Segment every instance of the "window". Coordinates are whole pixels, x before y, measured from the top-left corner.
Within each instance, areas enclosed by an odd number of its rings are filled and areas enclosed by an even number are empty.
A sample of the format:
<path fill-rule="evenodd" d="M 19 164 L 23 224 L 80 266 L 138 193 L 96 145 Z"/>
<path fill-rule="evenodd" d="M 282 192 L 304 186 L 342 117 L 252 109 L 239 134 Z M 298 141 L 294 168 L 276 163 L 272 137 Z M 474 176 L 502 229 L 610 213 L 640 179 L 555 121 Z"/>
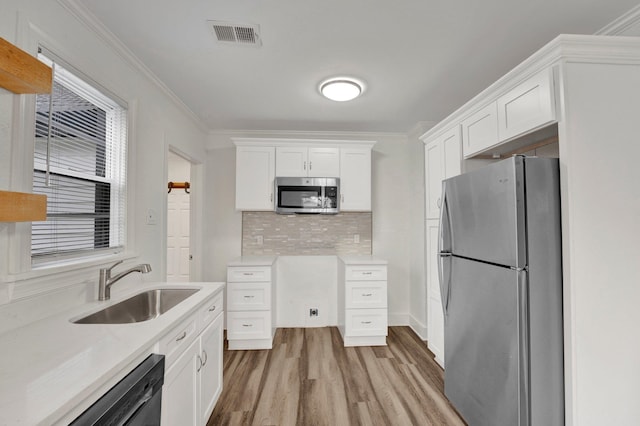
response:
<path fill-rule="evenodd" d="M 36 105 L 33 192 L 47 195 L 47 221 L 32 223 L 31 251 L 32 264 L 93 255 L 103 252 L 123 251 L 125 238 L 126 160 L 127 110 L 125 104 L 98 86 L 47 51 L 42 48 L 38 58 L 54 68 L 54 81 L 51 95 L 36 95 Z"/>

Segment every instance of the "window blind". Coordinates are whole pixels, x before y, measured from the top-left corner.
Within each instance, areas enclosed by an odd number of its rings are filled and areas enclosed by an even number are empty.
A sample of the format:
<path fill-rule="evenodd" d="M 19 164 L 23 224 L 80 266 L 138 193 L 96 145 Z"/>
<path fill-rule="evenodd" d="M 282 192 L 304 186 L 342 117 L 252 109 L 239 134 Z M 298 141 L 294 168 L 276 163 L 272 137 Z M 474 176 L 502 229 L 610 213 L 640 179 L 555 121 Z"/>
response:
<path fill-rule="evenodd" d="M 126 160 L 127 110 L 123 103 L 106 94 L 104 90 L 48 52 L 43 50 L 38 58 L 54 67 L 52 94 L 36 95 L 36 108 L 33 183 L 33 192 L 47 195 L 47 221 L 32 223 L 31 255 L 33 264 L 95 254 L 102 251 L 121 251 L 124 247 L 126 227 Z"/>

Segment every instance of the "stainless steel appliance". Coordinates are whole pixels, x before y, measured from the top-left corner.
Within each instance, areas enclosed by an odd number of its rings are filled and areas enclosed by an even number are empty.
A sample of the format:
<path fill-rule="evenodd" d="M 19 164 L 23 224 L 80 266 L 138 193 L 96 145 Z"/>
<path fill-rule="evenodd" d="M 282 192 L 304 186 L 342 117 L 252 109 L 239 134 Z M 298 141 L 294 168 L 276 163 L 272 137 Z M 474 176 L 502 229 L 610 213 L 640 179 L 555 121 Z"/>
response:
<path fill-rule="evenodd" d="M 443 184 L 443 202 L 440 225 L 440 287 L 445 320 L 445 394 L 470 426 L 537 425 L 551 426 L 564 424 L 561 246 L 559 179 L 558 160 L 516 156 L 475 171 L 445 180 Z"/>
<path fill-rule="evenodd" d="M 275 182 L 275 212 L 283 214 L 300 213 L 331 214 L 339 213 L 340 189 L 339 184 L 340 178 L 322 177 L 276 177 Z"/>
<path fill-rule="evenodd" d="M 71 426 L 100 425 L 159 426 L 161 419 L 161 404 L 162 386 L 164 382 L 164 355 L 151 354 L 133 370 L 70 424 Z"/>

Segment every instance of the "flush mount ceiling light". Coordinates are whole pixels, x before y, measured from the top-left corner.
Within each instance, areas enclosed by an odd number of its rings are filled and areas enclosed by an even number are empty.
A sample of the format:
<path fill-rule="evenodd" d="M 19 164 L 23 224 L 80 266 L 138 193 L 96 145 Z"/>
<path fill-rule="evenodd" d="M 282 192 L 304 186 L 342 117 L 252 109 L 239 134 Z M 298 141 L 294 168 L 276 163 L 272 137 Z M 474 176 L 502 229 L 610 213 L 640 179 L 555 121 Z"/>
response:
<path fill-rule="evenodd" d="M 362 94 L 363 90 L 363 83 L 353 78 L 337 77 L 322 82 L 319 87 L 320 92 L 327 98 L 331 100 L 340 102 L 352 100 Z"/>

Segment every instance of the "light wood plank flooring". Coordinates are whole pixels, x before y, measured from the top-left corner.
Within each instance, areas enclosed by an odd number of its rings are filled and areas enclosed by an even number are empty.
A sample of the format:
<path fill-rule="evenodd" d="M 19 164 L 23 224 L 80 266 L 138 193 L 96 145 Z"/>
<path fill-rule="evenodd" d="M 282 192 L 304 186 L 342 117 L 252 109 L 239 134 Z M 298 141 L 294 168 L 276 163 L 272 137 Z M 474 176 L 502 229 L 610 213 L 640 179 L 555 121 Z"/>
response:
<path fill-rule="evenodd" d="M 207 426 L 220 425 L 458 425 L 465 425 L 443 394 L 443 372 L 433 359 L 433 355 L 422 341 L 407 327 L 390 327 L 386 347 L 366 347 L 344 348 L 339 332 L 335 327 L 314 328 L 278 329 L 272 350 L 238 351 L 224 351 L 224 388 Z"/>

